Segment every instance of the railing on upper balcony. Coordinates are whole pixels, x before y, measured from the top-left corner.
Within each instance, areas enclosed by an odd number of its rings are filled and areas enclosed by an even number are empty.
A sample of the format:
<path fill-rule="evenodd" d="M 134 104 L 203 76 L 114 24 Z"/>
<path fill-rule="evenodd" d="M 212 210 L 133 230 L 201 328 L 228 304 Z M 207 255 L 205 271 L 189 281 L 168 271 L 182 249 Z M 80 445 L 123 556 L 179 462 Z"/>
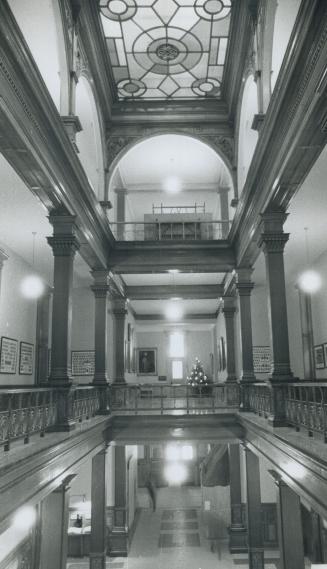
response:
<path fill-rule="evenodd" d="M 175 213 L 179 214 L 184 213 L 205 213 L 205 203 L 201 204 L 194 203 L 191 207 L 190 205 L 186 206 L 165 206 L 162 204 L 159 206 L 152 205 L 152 214 L 170 214 Z"/>
<path fill-rule="evenodd" d="M 136 384 L 110 385 L 110 406 L 111 412 L 115 415 L 122 415 L 152 414 L 156 415 L 171 414 L 210 414 L 218 412 L 239 409 L 239 386 L 235 383 L 227 384 L 213 384 L 201 388 L 200 385 L 195 392 L 193 386 L 174 384 L 169 385 L 147 384 L 140 385 Z"/>
<path fill-rule="evenodd" d="M 67 421 L 82 421 L 92 417 L 99 412 L 104 405 L 105 394 L 103 390 L 90 386 L 77 386 L 71 389 L 63 390 L 39 387 L 3 389 L 0 390 L 0 445 L 3 445 L 5 450 L 9 450 L 11 442 L 17 439 L 23 439 L 27 444 L 31 435 L 37 433 L 43 436 L 47 430 L 54 430 L 59 419 L 63 419 L 62 412 L 60 415 L 60 397 L 67 398 Z"/>
<path fill-rule="evenodd" d="M 266 418 L 273 417 L 276 412 L 283 412 L 285 424 L 293 426 L 298 430 L 305 430 L 310 437 L 315 433 L 327 443 L 327 383 L 323 381 L 316 381 L 312 382 L 302 381 L 282 384 L 282 382 L 275 386 L 264 382 L 251 384 L 242 387 L 242 399 L 244 408 L 261 416 Z M 278 402 L 274 401 L 274 389 L 278 389 Z M 275 410 L 276 405 L 279 405 L 279 409 Z"/>
<path fill-rule="evenodd" d="M 184 241 L 207 240 L 218 240 L 227 239 L 231 223 L 230 221 L 160 221 L 156 222 L 132 222 L 128 223 L 122 222 L 111 222 L 110 226 L 115 239 L 119 241 L 165 241 L 180 240 Z"/>

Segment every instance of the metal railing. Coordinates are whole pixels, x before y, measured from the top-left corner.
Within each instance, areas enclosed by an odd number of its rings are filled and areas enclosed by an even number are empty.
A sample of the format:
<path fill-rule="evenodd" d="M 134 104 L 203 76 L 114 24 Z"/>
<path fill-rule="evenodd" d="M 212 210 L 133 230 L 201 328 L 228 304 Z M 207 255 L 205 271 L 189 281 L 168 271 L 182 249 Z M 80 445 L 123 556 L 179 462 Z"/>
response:
<path fill-rule="evenodd" d="M 177 222 L 165 221 L 160 221 L 156 222 L 132 222 L 128 223 L 122 222 L 110 222 L 111 230 L 116 240 L 121 241 L 165 241 L 180 240 L 184 241 L 207 240 L 218 240 L 227 239 L 231 223 L 230 221 L 181 221 Z"/>
<path fill-rule="evenodd" d="M 242 406 L 244 410 L 248 410 L 266 418 L 272 413 L 272 405 L 271 390 L 269 389 L 269 385 L 265 382 L 255 383 L 246 384 L 242 386 Z"/>
<path fill-rule="evenodd" d="M 205 213 L 205 203 L 201 204 L 196 203 L 191 206 L 165 206 L 162 204 L 159 206 L 152 205 L 152 214 L 170 214 L 175 213 L 179 214 L 184 213 Z"/>
<path fill-rule="evenodd" d="M 31 435 L 39 432 L 42 437 L 47 430 L 56 430 L 56 424 L 64 419 L 72 422 L 76 421 L 80 422 L 93 416 L 103 408 L 105 395 L 101 389 L 90 386 L 78 386 L 67 390 L 41 387 L 4 389 L 0 389 L 0 445 L 3 445 L 5 450 L 9 450 L 11 442 L 17 439 L 23 439 L 24 443 L 28 443 Z M 62 411 L 62 398 L 66 399 L 67 404 L 65 405 L 66 417 Z"/>
<path fill-rule="evenodd" d="M 136 384 L 110 385 L 110 406 L 111 412 L 115 415 L 124 414 L 152 414 L 156 415 L 171 414 L 199 414 L 204 413 L 209 414 L 224 410 L 239 409 L 239 388 L 238 384 L 213 384 L 201 388 L 200 386 L 195 389 L 192 386 L 175 384 L 168 385 L 146 384 Z"/>

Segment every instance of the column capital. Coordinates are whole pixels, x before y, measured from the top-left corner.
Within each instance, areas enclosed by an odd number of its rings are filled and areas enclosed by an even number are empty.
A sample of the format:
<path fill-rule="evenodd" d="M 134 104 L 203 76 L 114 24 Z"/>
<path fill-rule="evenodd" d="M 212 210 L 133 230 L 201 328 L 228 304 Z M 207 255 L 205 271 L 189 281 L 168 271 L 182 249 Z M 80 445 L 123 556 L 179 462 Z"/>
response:
<path fill-rule="evenodd" d="M 289 233 L 262 233 L 258 241 L 258 246 L 262 249 L 265 254 L 270 253 L 283 253 L 286 243 L 289 238 Z"/>
<path fill-rule="evenodd" d="M 261 236 L 259 237 L 258 246 L 262 248 L 265 254 L 268 253 L 283 253 L 285 245 L 289 238 L 289 233 L 284 233 L 283 228 L 284 224 L 288 216 L 283 210 L 272 210 L 261 214 Z"/>
<path fill-rule="evenodd" d="M 269 210 L 259 215 L 261 218 L 261 223 L 262 233 L 273 233 L 271 234 L 279 233 L 283 233 L 283 227 L 286 220 L 289 215 L 282 210 Z"/>
<path fill-rule="evenodd" d="M 239 296 L 250 296 L 252 291 L 254 287 L 254 283 L 250 280 L 253 272 L 253 267 L 240 267 L 236 269 L 236 288 L 238 292 Z"/>
<path fill-rule="evenodd" d="M 231 189 L 231 187 L 229 186 L 225 186 L 221 185 L 223 186 L 219 186 L 217 192 L 219 194 L 228 194 L 228 193 Z"/>
<path fill-rule="evenodd" d="M 4 250 L 0 248 L 0 269 L 2 268 L 5 261 L 8 260 L 9 256 L 6 254 Z"/>
<path fill-rule="evenodd" d="M 124 316 L 128 313 L 127 306 L 127 300 L 124 298 L 114 298 L 112 301 L 112 313 L 117 317 L 126 317 Z"/>
<path fill-rule="evenodd" d="M 234 296 L 224 296 L 222 299 L 222 311 L 225 316 L 225 318 L 229 318 L 227 317 L 233 318 L 236 311 L 235 298 Z"/>
<path fill-rule="evenodd" d="M 51 248 L 54 256 L 71 256 L 73 257 L 80 247 L 80 245 L 76 237 L 71 235 L 71 236 L 67 235 L 67 236 L 61 235 L 63 236 L 57 236 L 47 237 L 47 241 Z"/>
<path fill-rule="evenodd" d="M 80 245 L 75 233 L 77 228 L 75 221 L 76 221 L 76 216 L 70 215 L 63 206 L 52 211 L 48 217 L 49 221 L 53 227 L 53 236 L 47 237 L 48 244 L 49 244 L 53 251 L 54 256 L 74 256 Z"/>
<path fill-rule="evenodd" d="M 109 270 L 105 269 L 95 269 L 90 272 L 95 282 L 90 287 L 94 294 L 96 298 L 106 298 L 110 289 L 110 281 Z"/>
<path fill-rule="evenodd" d="M 126 188 L 122 188 L 122 187 L 120 188 L 116 188 L 114 189 L 114 193 L 118 194 L 117 195 L 121 194 L 122 195 L 127 195 L 128 193 L 128 189 Z"/>

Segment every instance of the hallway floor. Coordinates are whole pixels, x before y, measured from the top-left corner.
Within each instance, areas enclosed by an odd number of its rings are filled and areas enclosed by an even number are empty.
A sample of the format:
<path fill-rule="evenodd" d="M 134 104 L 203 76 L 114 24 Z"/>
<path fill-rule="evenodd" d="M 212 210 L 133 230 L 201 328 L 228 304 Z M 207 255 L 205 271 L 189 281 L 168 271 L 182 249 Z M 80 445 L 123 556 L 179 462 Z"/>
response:
<path fill-rule="evenodd" d="M 234 569 L 238 567 L 242 569 L 248 569 L 248 562 L 246 554 L 231 555 L 228 550 L 228 543 L 226 537 L 226 531 L 220 531 L 214 535 L 210 527 L 210 513 L 203 512 L 198 495 L 194 494 L 185 488 L 185 493 L 180 489 L 176 492 L 169 490 L 169 496 L 158 496 L 156 512 L 143 508 L 139 515 L 128 558 L 107 558 L 107 569 Z M 266 551 L 265 569 L 278 569 L 279 551 Z M 89 565 L 88 559 L 70 559 L 67 565 L 67 569 L 87 569 Z"/>

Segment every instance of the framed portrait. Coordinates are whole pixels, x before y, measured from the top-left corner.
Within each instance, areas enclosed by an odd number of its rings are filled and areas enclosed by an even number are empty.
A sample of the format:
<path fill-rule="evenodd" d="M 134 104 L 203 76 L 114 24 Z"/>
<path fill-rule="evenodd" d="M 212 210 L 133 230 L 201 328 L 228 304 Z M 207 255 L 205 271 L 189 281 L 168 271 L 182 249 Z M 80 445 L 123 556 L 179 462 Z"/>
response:
<path fill-rule="evenodd" d="M 314 356 L 315 368 L 317 369 L 321 369 L 325 368 L 325 367 L 325 366 L 324 345 L 320 345 L 314 346 Z"/>
<path fill-rule="evenodd" d="M 19 375 L 33 375 L 33 364 L 34 348 L 33 344 L 21 341 L 20 344 L 19 370 Z"/>
<path fill-rule="evenodd" d="M 157 375 L 157 348 L 136 348 L 136 361 L 137 375 Z"/>
<path fill-rule="evenodd" d="M 18 355 L 18 340 L 13 339 L 6 337 L 1 337 L 0 356 L 0 373 L 7 374 L 16 374 Z"/>
<path fill-rule="evenodd" d="M 72 376 L 90 376 L 94 375 L 95 367 L 95 350 L 77 350 L 71 352 L 71 358 Z"/>

